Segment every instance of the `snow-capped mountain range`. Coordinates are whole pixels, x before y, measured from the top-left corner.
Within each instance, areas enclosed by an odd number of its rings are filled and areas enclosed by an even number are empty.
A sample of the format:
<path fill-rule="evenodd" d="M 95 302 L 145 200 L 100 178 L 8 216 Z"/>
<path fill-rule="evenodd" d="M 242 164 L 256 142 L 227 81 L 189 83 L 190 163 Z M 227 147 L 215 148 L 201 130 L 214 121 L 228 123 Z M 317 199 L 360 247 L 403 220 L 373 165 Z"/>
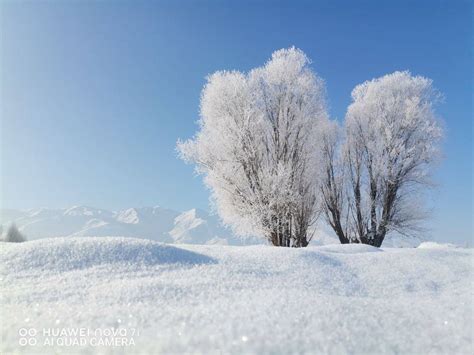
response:
<path fill-rule="evenodd" d="M 14 222 L 22 233 L 30 240 L 52 237 L 87 236 L 117 236 L 149 239 L 165 243 L 241 245 L 266 243 L 256 238 L 243 240 L 237 237 L 228 229 L 222 226 L 217 216 L 212 215 L 205 211 L 197 209 L 181 212 L 157 206 L 153 207 L 130 208 L 118 211 L 112 211 L 84 206 L 74 206 L 66 209 L 58 209 L 42 208 L 23 211 L 8 209 L 0 209 L 0 234 L 5 233 L 9 225 Z M 324 225 L 317 225 L 311 245 L 339 244 L 338 238 Z M 413 238 L 408 239 L 394 234 L 384 240 L 383 247 L 416 247 L 424 240 Z"/>
<path fill-rule="evenodd" d="M 238 245 L 251 243 L 248 241 L 243 241 L 233 235 L 229 229 L 223 228 L 217 217 L 199 209 L 192 209 L 182 213 L 157 206 L 153 207 L 131 208 L 119 211 L 111 211 L 83 206 L 76 206 L 66 209 L 55 209 L 43 208 L 23 211 L 7 209 L 0 209 L 0 224 L 5 232 L 7 226 L 13 222 L 19 227 L 20 231 L 26 235 L 29 240 L 51 237 L 78 236 L 119 236 L 149 239 L 169 243 L 206 244 L 223 244 Z"/>

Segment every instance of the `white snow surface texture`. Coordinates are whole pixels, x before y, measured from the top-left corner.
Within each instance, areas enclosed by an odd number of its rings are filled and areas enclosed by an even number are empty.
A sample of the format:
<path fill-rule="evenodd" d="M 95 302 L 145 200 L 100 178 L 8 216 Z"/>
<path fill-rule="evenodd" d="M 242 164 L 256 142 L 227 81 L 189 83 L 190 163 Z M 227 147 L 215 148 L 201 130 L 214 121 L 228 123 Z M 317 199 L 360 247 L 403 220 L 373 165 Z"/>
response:
<path fill-rule="evenodd" d="M 44 239 L 22 243 L 0 243 L 2 336 L 0 353 L 29 354 L 34 353 L 179 354 L 183 353 L 204 354 L 322 354 L 379 354 L 383 353 L 424 354 L 473 354 L 472 249 L 459 248 L 431 243 L 419 248 L 375 248 L 364 245 L 344 245 L 316 246 L 300 249 L 280 248 L 261 245 L 253 246 L 191 245 L 173 246 L 143 239 L 99 237 L 69 237 Z M 141 333 L 133 338 L 135 345 L 127 347 L 95 347 L 91 346 L 57 347 L 42 346 L 42 335 L 36 336 L 39 346 L 19 346 L 19 332 L 21 328 L 41 330 L 48 328 L 135 328 Z"/>

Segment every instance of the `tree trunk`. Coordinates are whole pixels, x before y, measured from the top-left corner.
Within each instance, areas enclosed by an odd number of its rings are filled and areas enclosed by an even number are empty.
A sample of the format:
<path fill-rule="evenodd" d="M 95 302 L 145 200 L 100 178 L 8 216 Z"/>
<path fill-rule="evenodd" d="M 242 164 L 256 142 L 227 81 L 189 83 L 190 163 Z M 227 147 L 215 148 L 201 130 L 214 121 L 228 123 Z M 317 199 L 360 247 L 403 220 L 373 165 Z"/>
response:
<path fill-rule="evenodd" d="M 383 242 L 386 233 L 385 232 L 379 233 L 374 234 L 376 235 L 370 235 L 370 232 L 359 239 L 362 244 L 372 245 L 372 246 L 380 248 Z"/>
<path fill-rule="evenodd" d="M 309 243 L 307 240 L 306 236 L 305 236 L 301 238 L 299 242 L 300 243 L 299 247 L 307 247 Z"/>
<path fill-rule="evenodd" d="M 278 231 L 273 231 L 267 238 L 273 246 L 286 247 L 307 247 L 309 243 L 306 234 L 294 237 L 293 238 L 294 243 L 292 245 L 292 236 L 287 233 L 282 233 Z"/>

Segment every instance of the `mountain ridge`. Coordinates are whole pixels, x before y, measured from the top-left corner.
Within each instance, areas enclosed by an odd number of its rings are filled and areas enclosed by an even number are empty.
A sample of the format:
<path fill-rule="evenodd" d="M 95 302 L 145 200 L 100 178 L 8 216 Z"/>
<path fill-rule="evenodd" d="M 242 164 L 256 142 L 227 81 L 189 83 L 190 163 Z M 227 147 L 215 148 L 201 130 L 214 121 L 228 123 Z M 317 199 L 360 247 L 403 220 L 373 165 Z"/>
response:
<path fill-rule="evenodd" d="M 82 205 L 76 205 L 68 208 L 41 208 L 24 210 L 6 209 L 0 209 L 0 225 L 5 233 L 9 224 L 15 223 L 21 232 L 25 234 L 28 240 L 33 240 L 51 237 L 106 237 L 110 236 L 139 238 L 174 244 L 210 244 L 233 245 L 261 244 L 266 242 L 258 238 L 242 239 L 237 237 L 227 228 L 222 225 L 218 217 L 203 210 L 194 208 L 183 212 L 177 211 L 159 206 L 147 207 L 134 207 L 113 211 Z M 339 244 L 339 242 L 330 230 L 321 225 L 315 227 L 316 234 L 310 245 Z M 417 247 L 422 239 L 409 239 L 394 235 L 389 237 L 384 243 L 383 247 Z"/>
<path fill-rule="evenodd" d="M 169 243 L 208 244 L 224 244 L 239 245 L 247 243 L 232 235 L 229 230 L 223 227 L 217 217 L 202 210 L 196 209 L 180 212 L 158 206 L 148 207 L 135 207 L 114 211 L 82 205 L 76 205 L 68 208 L 43 208 L 24 210 L 0 209 L 0 223 L 4 228 L 11 223 L 15 223 L 21 231 L 31 240 L 50 237 L 103 236 L 114 236 L 133 237 Z"/>

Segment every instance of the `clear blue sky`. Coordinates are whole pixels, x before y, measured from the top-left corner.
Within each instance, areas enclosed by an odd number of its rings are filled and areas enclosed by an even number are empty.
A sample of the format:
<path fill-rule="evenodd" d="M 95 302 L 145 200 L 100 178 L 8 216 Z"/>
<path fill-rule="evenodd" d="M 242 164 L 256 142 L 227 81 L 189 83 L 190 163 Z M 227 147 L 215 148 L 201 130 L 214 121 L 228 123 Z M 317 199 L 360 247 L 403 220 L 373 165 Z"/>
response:
<path fill-rule="evenodd" d="M 305 2 L 237 1 L 132 1 L 128 2 L 102 1 L 2 2 L 0 27 L 1 45 L 1 206 L 10 208 L 61 207 L 80 204 L 112 209 L 134 206 L 159 205 L 179 210 L 196 207 L 208 209 L 208 193 L 191 168 L 176 158 L 175 143 L 178 138 L 188 138 L 195 132 L 200 92 L 207 74 L 220 69 L 248 70 L 265 62 L 274 50 L 294 45 L 304 50 L 313 61 L 313 68 L 326 80 L 332 118 L 343 119 L 354 86 L 366 80 L 397 70 L 406 70 L 432 78 L 436 87 L 445 94 L 445 102 L 437 108 L 446 125 L 445 156 L 435 174 L 437 188 L 432 192 L 429 205 L 434 209 L 430 225 L 435 239 L 464 242 L 472 238 L 472 6 L 469 1 L 309 1 Z"/>

